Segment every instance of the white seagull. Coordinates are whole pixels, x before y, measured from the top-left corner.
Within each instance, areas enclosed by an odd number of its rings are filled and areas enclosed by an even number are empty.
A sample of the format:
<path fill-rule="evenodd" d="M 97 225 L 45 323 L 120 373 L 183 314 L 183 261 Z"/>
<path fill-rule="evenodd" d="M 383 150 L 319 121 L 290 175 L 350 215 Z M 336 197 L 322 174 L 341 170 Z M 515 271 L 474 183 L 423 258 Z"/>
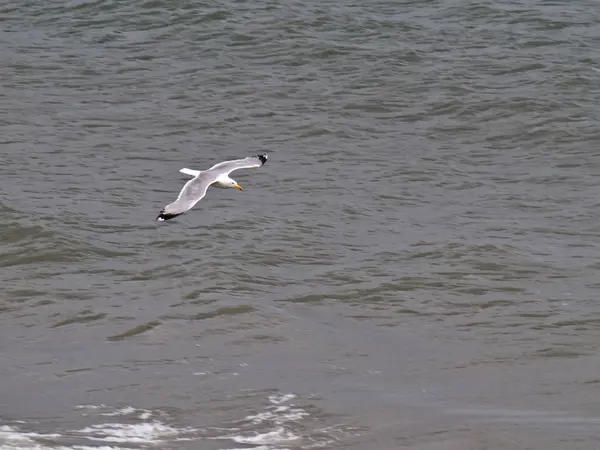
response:
<path fill-rule="evenodd" d="M 204 197 L 209 186 L 224 188 L 234 188 L 242 190 L 242 187 L 234 180 L 228 176 L 232 171 L 244 168 L 252 168 L 261 167 L 267 160 L 267 154 L 261 154 L 242 159 L 227 161 L 219 163 L 205 171 L 201 171 L 183 168 L 179 172 L 195 177 L 186 183 L 180 192 L 178 198 L 173 202 L 164 207 L 155 220 L 165 221 L 180 215 L 189 210 Z"/>

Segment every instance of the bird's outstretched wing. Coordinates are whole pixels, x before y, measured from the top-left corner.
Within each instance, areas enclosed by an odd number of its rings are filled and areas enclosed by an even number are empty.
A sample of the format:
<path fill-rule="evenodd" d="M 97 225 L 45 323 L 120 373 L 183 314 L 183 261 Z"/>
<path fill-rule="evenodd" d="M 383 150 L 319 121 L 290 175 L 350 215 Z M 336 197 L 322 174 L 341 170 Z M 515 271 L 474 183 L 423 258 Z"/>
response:
<path fill-rule="evenodd" d="M 208 169 L 208 171 L 218 173 L 219 175 L 232 173 L 232 171 L 244 168 L 252 168 L 261 167 L 267 160 L 267 154 L 261 154 L 259 155 L 253 156 L 242 159 L 227 161 L 219 163 L 215 165 Z"/>

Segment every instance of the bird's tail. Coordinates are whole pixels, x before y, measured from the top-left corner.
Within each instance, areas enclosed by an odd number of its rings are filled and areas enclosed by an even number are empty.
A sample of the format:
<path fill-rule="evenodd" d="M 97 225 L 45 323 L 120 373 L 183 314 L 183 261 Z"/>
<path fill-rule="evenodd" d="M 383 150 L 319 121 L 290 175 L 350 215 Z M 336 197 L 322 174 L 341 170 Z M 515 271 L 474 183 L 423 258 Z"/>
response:
<path fill-rule="evenodd" d="M 198 176 L 201 172 L 201 171 L 189 169 L 190 168 L 183 168 L 178 171 L 181 172 L 181 173 L 195 177 Z"/>

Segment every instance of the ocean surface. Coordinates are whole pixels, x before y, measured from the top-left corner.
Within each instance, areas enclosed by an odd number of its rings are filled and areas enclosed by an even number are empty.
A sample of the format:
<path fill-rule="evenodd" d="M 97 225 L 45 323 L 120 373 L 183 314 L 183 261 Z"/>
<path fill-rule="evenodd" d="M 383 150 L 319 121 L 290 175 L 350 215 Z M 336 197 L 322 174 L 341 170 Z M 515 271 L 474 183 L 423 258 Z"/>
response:
<path fill-rule="evenodd" d="M 54 450 L 137 449 L 198 450 L 257 449 L 432 450 L 591 450 L 600 448 L 600 4 L 592 1 L 450 1 L 245 0 L 13 1 L 0 1 L 0 449 Z M 175 198 L 188 177 L 178 172 L 182 167 L 203 170 L 219 162 L 264 152 L 270 156 L 265 166 L 232 174 L 245 190 L 212 189 L 194 209 L 168 222 L 154 221 L 161 208 Z"/>

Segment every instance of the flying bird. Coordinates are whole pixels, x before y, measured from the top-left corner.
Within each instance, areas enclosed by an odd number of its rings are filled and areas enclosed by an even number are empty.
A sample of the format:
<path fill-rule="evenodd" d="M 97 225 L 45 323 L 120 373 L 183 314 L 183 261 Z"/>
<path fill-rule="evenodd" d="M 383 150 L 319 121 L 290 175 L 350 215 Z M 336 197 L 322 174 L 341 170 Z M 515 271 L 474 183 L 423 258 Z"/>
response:
<path fill-rule="evenodd" d="M 165 206 L 160 212 L 156 219 L 159 221 L 166 221 L 178 216 L 189 210 L 205 196 L 209 186 L 221 188 L 234 188 L 244 190 L 236 181 L 229 177 L 230 172 L 240 169 L 261 167 L 267 160 L 267 154 L 260 154 L 242 159 L 221 162 L 204 171 L 193 170 L 188 168 L 182 168 L 179 172 L 195 177 L 186 183 L 180 192 L 178 198 L 173 202 Z"/>

